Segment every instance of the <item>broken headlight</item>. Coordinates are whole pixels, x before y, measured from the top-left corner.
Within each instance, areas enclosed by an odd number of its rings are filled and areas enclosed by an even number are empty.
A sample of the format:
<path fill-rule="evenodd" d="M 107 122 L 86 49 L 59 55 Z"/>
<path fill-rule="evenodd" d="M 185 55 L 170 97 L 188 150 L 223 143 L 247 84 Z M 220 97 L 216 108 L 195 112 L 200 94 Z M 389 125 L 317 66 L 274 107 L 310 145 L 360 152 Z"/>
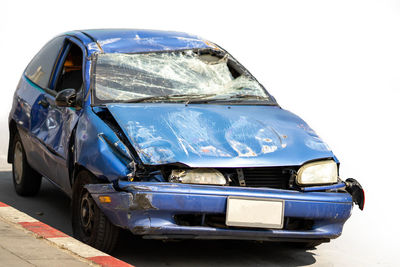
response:
<path fill-rule="evenodd" d="M 169 181 L 177 183 L 198 184 L 221 185 L 226 185 L 227 181 L 222 173 L 215 169 L 197 168 L 199 169 L 176 169 L 172 171 L 169 177 Z"/>
<path fill-rule="evenodd" d="M 305 164 L 299 169 L 296 182 L 300 185 L 325 184 L 332 184 L 338 182 L 338 167 L 336 163 L 332 160 L 327 160 L 323 161 L 319 161 Z"/>

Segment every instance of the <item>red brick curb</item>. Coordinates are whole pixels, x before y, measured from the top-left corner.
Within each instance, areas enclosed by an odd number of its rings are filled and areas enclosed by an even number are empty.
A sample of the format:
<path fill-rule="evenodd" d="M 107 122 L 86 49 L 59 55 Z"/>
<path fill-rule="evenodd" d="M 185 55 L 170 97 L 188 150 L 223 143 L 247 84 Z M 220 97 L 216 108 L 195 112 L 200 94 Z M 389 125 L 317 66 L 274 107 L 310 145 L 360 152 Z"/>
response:
<path fill-rule="evenodd" d="M 43 238 L 66 237 L 68 237 L 69 236 L 62 232 L 43 223 L 39 221 L 37 222 L 20 222 L 19 224 L 26 229 L 30 231 Z"/>
<path fill-rule="evenodd" d="M 86 258 L 102 266 L 115 267 L 131 267 L 132 265 L 110 256 L 97 256 L 88 258 Z"/>
<path fill-rule="evenodd" d="M 134 267 L 134 266 L 111 256 L 87 245 L 50 226 L 39 221 L 16 209 L 0 201 L 0 217 L 10 223 L 18 225 L 31 232 L 36 236 L 47 240 L 60 248 L 65 249 L 95 264 L 105 267 Z"/>

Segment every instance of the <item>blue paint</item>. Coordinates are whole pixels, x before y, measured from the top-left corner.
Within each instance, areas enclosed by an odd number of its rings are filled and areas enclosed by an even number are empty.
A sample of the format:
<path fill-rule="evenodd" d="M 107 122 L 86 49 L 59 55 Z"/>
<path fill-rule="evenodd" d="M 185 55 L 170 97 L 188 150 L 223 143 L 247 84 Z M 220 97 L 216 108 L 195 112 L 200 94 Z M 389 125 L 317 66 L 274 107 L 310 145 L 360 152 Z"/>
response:
<path fill-rule="evenodd" d="M 153 30 L 127 29 L 97 29 L 95 30 L 72 31 L 65 33 L 69 36 L 72 36 L 78 39 L 86 46 L 88 55 L 89 56 L 94 53 L 130 53 L 154 51 L 176 50 L 196 48 L 202 48 L 217 47 L 212 43 L 205 40 L 200 37 L 180 32 L 161 31 Z M 98 42 L 93 42 L 93 39 Z"/>
<path fill-rule="evenodd" d="M 134 172 L 133 162 L 144 168 L 163 164 L 178 163 L 192 167 L 243 167 L 300 166 L 308 161 L 331 158 L 338 162 L 331 150 L 305 122 L 297 116 L 277 106 L 191 104 L 154 103 L 128 104 L 109 104 L 105 106 L 91 107 L 91 73 L 94 53 L 130 53 L 152 51 L 215 47 L 215 45 L 195 36 L 182 33 L 145 30 L 89 30 L 69 32 L 61 36 L 74 39 L 84 51 L 83 73 L 84 81 L 82 108 L 60 108 L 55 105 L 53 95 L 23 76 L 15 93 L 9 121 L 16 124 L 30 165 L 71 196 L 74 168 L 80 166 L 88 170 L 105 183 L 86 186 L 99 206 L 113 224 L 152 238 L 162 238 L 172 234 L 180 237 L 264 240 L 300 240 L 338 237 L 352 210 L 352 197 L 349 193 L 322 192 L 344 187 L 343 183 L 328 186 L 306 187 L 302 191 L 228 186 L 213 186 L 166 183 L 159 170 L 151 169 L 151 174 L 141 182 L 128 182 L 126 177 Z M 282 230 L 227 228 L 177 225 L 173 215 L 182 213 L 207 214 L 225 214 L 227 196 L 236 196 L 281 199 L 285 201 L 285 217 L 309 219 L 314 221 L 312 228 L 307 230 Z M 103 194 L 111 195 L 112 203 L 99 203 L 98 197 Z M 104 117 L 109 111 L 118 125 L 107 123 Z M 39 104 L 42 99 L 49 102 L 48 109 Z"/>
<path fill-rule="evenodd" d="M 340 182 L 340 183 L 332 185 L 320 186 L 315 186 L 305 187 L 304 186 L 303 191 L 308 192 L 315 191 L 332 190 L 343 188 L 347 187 L 345 186 L 347 185 L 343 182 Z"/>
<path fill-rule="evenodd" d="M 129 169 L 127 167 L 128 162 L 115 151 L 115 147 L 108 144 L 100 134 L 104 135 L 113 143 L 120 141 L 114 131 L 109 127 L 92 111 L 91 107 L 86 107 L 77 125 L 75 145 L 76 148 L 74 157 L 77 164 L 83 166 L 101 179 L 110 181 L 123 178 L 129 173 Z"/>
<path fill-rule="evenodd" d="M 112 30 L 85 30 L 84 32 L 88 34 L 98 41 L 97 42 L 105 53 L 131 53 L 149 51 L 155 51 L 172 50 L 196 48 L 206 48 L 211 46 L 206 44 L 204 40 L 196 36 L 178 32 L 170 32 L 151 30 L 142 30 L 114 29 Z"/>
<path fill-rule="evenodd" d="M 287 190 L 278 190 L 263 188 L 248 188 L 158 183 L 122 182 L 118 185 L 126 192 L 118 192 L 111 186 L 105 187 L 101 185 L 91 185 L 87 187 L 98 204 L 108 217 L 115 224 L 128 229 L 137 234 L 138 229 L 149 238 L 160 238 L 160 235 L 182 235 L 181 238 L 192 238 L 207 239 L 211 238 L 232 239 L 269 240 L 273 237 L 277 240 L 305 238 L 315 239 L 322 238 L 335 238 L 341 234 L 343 224 L 350 216 L 352 208 L 352 200 L 350 195 L 346 193 L 328 193 L 316 192 L 304 193 Z M 216 228 L 207 226 L 186 226 L 178 225 L 174 218 L 174 214 L 226 214 L 227 196 L 233 196 L 283 199 L 285 203 L 285 218 L 301 218 L 315 221 L 312 229 L 305 231 L 295 230 L 265 230 L 261 229 L 253 230 Z M 107 195 L 112 197 L 112 203 L 100 203 L 97 197 L 101 195 Z M 150 199 L 152 207 L 143 209 L 139 201 L 145 198 Z"/>
<path fill-rule="evenodd" d="M 299 166 L 310 160 L 335 157 L 328 147 L 304 121 L 294 114 L 275 106 L 265 106 L 235 105 L 237 106 L 195 104 L 191 105 L 179 104 L 111 104 L 106 106 L 116 119 L 135 148 L 144 164 L 162 164 L 178 162 L 185 164 L 191 167 L 250 167 L 273 166 Z"/>

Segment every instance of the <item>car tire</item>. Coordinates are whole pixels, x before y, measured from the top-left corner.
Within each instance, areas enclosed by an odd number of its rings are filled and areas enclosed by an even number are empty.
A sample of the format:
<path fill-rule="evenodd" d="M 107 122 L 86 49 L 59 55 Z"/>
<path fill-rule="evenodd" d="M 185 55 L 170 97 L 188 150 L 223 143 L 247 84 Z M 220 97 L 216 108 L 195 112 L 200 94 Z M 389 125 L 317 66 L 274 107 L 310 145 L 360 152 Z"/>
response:
<path fill-rule="evenodd" d="M 17 132 L 14 137 L 13 146 L 13 157 L 12 168 L 13 182 L 15 190 L 18 195 L 25 196 L 32 196 L 36 195 L 39 191 L 41 186 L 42 176 L 38 172 L 31 168 L 31 167 L 27 161 L 25 151 L 20 137 Z"/>
<path fill-rule="evenodd" d="M 94 175 L 87 171 L 80 171 L 77 176 L 73 186 L 72 209 L 72 225 L 74 237 L 83 242 L 95 248 L 108 253 L 112 251 L 116 244 L 119 232 L 119 228 L 113 225 L 98 207 L 89 192 L 83 187 L 87 184 L 91 184 L 99 182 Z"/>

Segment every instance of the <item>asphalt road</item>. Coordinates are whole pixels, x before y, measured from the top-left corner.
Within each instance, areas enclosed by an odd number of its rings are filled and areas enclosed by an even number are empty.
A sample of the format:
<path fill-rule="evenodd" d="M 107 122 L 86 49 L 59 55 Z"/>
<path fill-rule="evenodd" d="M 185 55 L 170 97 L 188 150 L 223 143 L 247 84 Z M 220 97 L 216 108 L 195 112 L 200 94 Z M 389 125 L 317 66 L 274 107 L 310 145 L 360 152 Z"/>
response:
<path fill-rule="evenodd" d="M 262 243 L 238 241 L 200 241 L 196 240 L 176 242 L 166 242 L 151 240 L 144 240 L 136 238 L 128 232 L 123 232 L 118 244 L 112 255 L 136 266 L 209 266 L 213 265 L 226 266 L 307 266 L 311 265 L 324 266 L 346 266 L 351 262 L 351 266 L 361 266 L 347 259 L 344 261 L 340 260 L 340 255 L 336 255 L 331 243 L 321 245 L 318 249 L 310 250 L 295 249 L 279 243 Z M 70 219 L 70 199 L 54 186 L 44 179 L 39 194 L 31 198 L 26 198 L 16 195 L 13 186 L 11 172 L 0 172 L 0 201 L 4 202 L 55 228 L 72 235 Z"/>

